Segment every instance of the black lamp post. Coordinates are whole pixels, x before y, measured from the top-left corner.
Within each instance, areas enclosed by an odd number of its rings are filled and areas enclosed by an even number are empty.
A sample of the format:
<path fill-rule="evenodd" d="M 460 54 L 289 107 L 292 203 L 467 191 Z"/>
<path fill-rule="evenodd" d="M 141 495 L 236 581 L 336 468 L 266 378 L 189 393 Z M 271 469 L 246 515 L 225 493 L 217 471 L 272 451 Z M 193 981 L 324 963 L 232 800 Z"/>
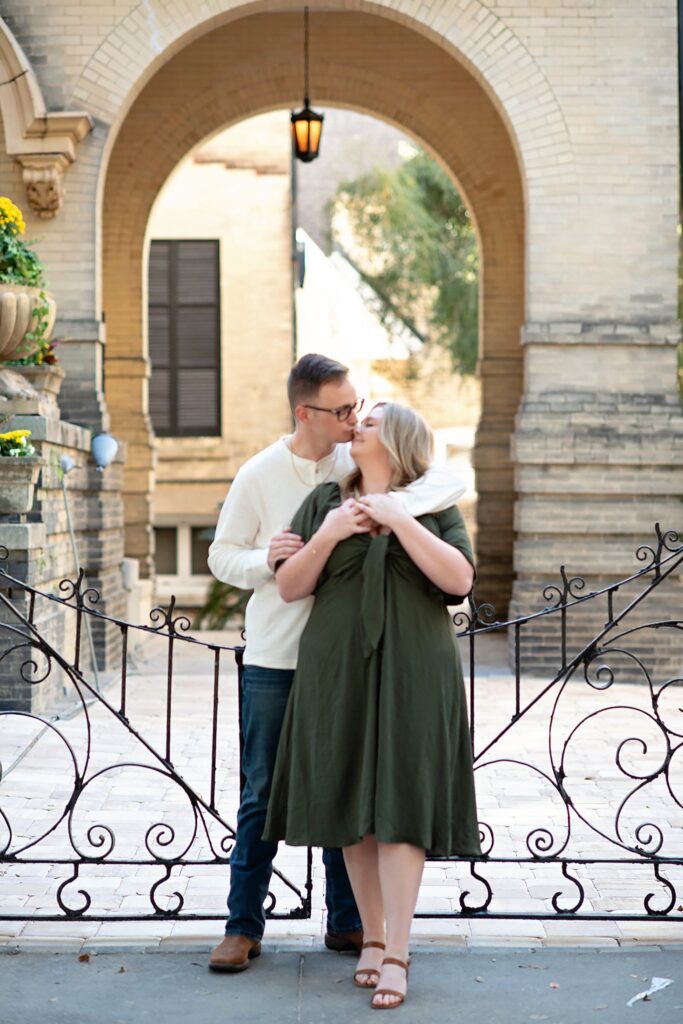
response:
<path fill-rule="evenodd" d="M 312 110 L 309 105 L 309 52 L 308 7 L 304 7 L 304 105 L 303 109 L 291 115 L 293 143 L 296 157 L 303 162 L 310 162 L 318 156 L 324 116 Z"/>

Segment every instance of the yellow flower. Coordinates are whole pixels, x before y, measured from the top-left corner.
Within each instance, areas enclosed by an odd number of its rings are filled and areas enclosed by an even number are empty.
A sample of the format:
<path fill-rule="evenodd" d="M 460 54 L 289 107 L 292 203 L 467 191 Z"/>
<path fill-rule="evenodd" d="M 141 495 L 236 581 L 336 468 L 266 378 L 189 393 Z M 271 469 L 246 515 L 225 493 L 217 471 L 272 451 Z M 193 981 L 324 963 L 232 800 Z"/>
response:
<path fill-rule="evenodd" d="M 0 228 L 7 227 L 11 230 L 13 234 L 23 234 L 25 230 L 25 222 L 22 214 L 20 210 L 8 197 L 0 196 Z"/>
<path fill-rule="evenodd" d="M 29 436 L 31 432 L 30 430 L 22 429 L 18 430 L 12 431 L 0 434 L 0 440 L 16 440 L 25 438 Z"/>

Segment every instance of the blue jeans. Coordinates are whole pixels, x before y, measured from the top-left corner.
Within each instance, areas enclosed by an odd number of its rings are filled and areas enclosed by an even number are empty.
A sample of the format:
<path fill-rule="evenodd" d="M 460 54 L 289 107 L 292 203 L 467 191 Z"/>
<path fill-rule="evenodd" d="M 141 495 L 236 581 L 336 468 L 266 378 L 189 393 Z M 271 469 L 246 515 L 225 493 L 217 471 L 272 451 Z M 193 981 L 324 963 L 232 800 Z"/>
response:
<path fill-rule="evenodd" d="M 260 941 L 265 927 L 264 903 L 267 896 L 277 844 L 262 839 L 279 738 L 284 714 L 294 674 L 293 670 L 270 669 L 252 665 L 245 665 L 241 682 L 241 718 L 243 742 L 242 769 L 245 781 L 238 813 L 236 839 L 230 859 L 231 872 L 226 929 L 226 934 L 236 934 Z M 327 930 L 338 932 L 355 931 L 362 926 L 349 881 L 341 850 L 323 850 L 326 875 Z"/>

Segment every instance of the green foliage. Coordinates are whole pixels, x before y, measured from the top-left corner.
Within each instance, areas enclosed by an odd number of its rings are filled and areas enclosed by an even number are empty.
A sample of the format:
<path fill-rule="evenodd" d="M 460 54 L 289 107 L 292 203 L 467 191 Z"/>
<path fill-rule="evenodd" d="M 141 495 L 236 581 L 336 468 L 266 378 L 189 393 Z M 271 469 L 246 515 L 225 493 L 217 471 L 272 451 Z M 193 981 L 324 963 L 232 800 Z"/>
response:
<path fill-rule="evenodd" d="M 379 298 L 379 314 L 387 325 L 398 317 L 431 342 L 449 349 L 455 370 L 471 375 L 475 371 L 478 351 L 478 280 L 479 260 L 475 233 L 467 210 L 450 178 L 442 168 L 423 151 L 419 151 L 395 170 L 377 168 L 353 181 L 342 183 L 333 202 L 335 207 L 346 212 L 351 230 L 362 256 L 358 257 L 363 278 L 375 289 Z"/>
<path fill-rule="evenodd" d="M 29 246 L 15 235 L 7 231 L 0 231 L 0 283 L 42 287 L 44 283 L 44 268 L 39 258 Z"/>
<path fill-rule="evenodd" d="M 243 623 L 246 605 L 253 591 L 247 590 L 242 590 L 231 585 L 214 579 L 210 587 L 206 602 L 196 615 L 193 621 L 193 628 L 199 629 L 218 630 L 225 628 L 233 619 L 237 619 L 237 624 Z"/>

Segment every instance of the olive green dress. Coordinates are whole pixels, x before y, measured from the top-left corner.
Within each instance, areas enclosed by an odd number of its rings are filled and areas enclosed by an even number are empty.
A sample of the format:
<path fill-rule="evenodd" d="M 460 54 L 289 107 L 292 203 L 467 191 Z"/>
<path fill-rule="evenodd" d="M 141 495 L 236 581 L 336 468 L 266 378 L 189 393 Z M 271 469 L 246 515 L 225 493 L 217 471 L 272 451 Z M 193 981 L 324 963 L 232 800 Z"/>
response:
<path fill-rule="evenodd" d="M 269 841 L 284 839 L 288 844 L 337 847 L 355 844 L 367 833 L 384 842 L 406 842 L 426 849 L 431 856 L 480 855 L 471 747 L 460 657 L 446 601 L 455 603 L 462 598 L 442 593 L 412 562 L 394 534 L 375 536 L 360 533 L 336 545 L 318 581 L 311 615 L 302 635 L 297 667 L 280 738 L 264 836 Z M 307 541 L 318 528 L 329 509 L 342 503 L 337 483 L 319 485 L 299 508 L 290 528 Z M 472 559 L 471 547 L 461 515 L 455 507 L 419 518 L 421 524 Z"/>

